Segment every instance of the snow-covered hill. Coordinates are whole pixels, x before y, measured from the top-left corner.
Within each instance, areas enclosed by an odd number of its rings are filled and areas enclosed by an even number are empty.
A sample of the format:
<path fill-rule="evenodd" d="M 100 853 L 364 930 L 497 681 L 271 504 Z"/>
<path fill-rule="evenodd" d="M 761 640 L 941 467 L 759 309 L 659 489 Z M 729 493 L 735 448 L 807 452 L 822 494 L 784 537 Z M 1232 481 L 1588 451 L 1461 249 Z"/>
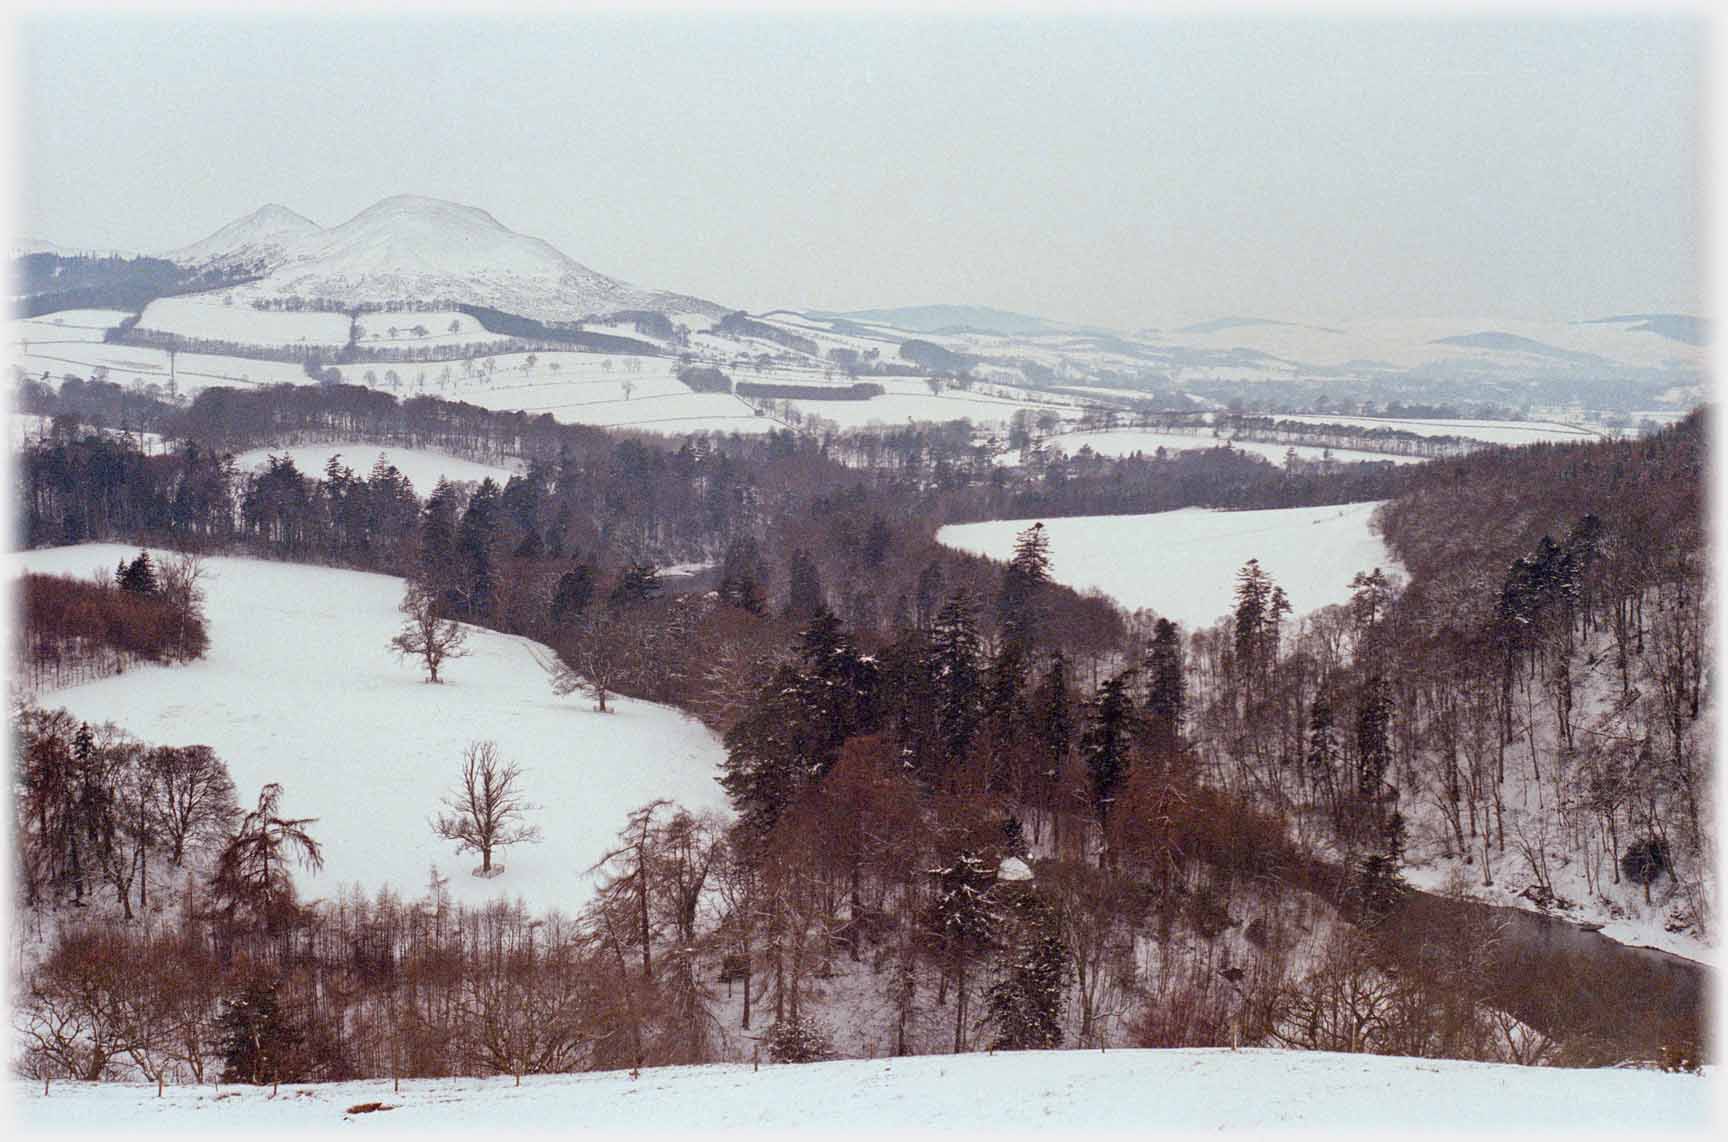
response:
<path fill-rule="evenodd" d="M 161 255 L 164 259 L 188 266 L 212 264 L 279 264 L 287 250 L 297 241 L 319 233 L 323 230 L 317 223 L 280 204 L 267 204 L 250 214 L 229 224 L 202 240 Z"/>
<path fill-rule="evenodd" d="M 587 268 L 543 240 L 516 233 L 480 208 L 418 195 L 398 195 L 381 200 L 340 225 L 324 230 L 284 207 L 268 206 L 173 254 L 183 264 L 196 265 L 261 257 L 270 273 L 237 292 L 243 298 L 294 297 L 344 303 L 431 302 L 478 304 L 533 318 L 571 320 L 585 315 L 632 309 L 721 315 L 725 309 L 710 302 L 632 286 Z"/>
<path fill-rule="evenodd" d="M 780 1131 L 822 1136 L 905 1131 L 1074 1137 L 1082 1131 L 1112 1135 L 1290 1130 L 1357 1137 L 1545 1131 L 1600 1137 L 1702 1137 L 1711 1124 L 1714 1081 L 1696 1076 L 1636 1070 L 1563 1070 L 1427 1059 L 1264 1050 L 1184 1049 L 943 1055 L 760 1067 L 737 1064 L 564 1075 L 430 1080 L 383 1080 L 283 1087 L 168 1087 L 161 1098 L 152 1084 L 55 1083 L 45 1095 L 40 1084 L 13 1083 L 15 1120 L 31 1132 L 114 1131 L 251 1133 L 289 1130 L 298 1134 L 403 1132 L 598 1131 L 608 1136 Z"/>
<path fill-rule="evenodd" d="M 630 810 L 657 797 L 671 797 L 694 811 L 725 806 L 715 775 L 724 751 L 713 733 L 673 709 L 619 698 L 614 713 L 599 714 L 582 695 L 554 696 L 542 666 L 552 652 L 529 640 L 471 627 L 467 656 L 445 664 L 445 684 L 426 685 L 417 664 L 399 661 L 386 645 L 400 627 L 401 580 L 379 575 L 239 558 L 208 559 L 209 654 L 181 667 L 143 666 L 100 681 L 38 695 L 38 702 L 95 722 L 110 721 L 153 745 L 209 744 L 227 764 L 245 803 L 267 782 L 281 782 L 292 814 L 317 818 L 310 830 L 326 850 L 323 874 L 298 873 L 303 896 L 332 896 L 347 883 L 419 893 L 433 865 L 449 878 L 451 893 L 468 903 L 519 895 L 534 909 L 573 911 L 587 901 L 590 885 L 583 871 L 602 855 Z M 479 860 L 434 837 L 427 821 L 459 774 L 464 746 L 472 740 L 495 740 L 503 756 L 522 765 L 544 841 L 504 852 L 505 874 L 489 881 L 468 875 Z M 135 548 L 102 544 L 28 551 L 8 557 L 7 567 L 76 575 L 108 573 Z"/>

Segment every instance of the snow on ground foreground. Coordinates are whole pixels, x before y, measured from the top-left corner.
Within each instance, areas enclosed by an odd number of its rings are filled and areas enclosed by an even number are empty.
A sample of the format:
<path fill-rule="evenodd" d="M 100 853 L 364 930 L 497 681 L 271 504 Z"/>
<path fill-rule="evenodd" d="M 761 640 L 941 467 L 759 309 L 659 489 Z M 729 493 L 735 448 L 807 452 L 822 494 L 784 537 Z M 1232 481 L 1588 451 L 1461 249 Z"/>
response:
<path fill-rule="evenodd" d="M 358 442 L 336 443 L 250 450 L 236 457 L 237 466 L 243 473 L 264 467 L 270 456 L 290 455 L 298 471 L 320 479 L 331 456 L 341 455 L 341 462 L 361 477 L 368 476 L 375 462 L 382 456 L 408 479 L 419 494 L 429 495 L 441 477 L 454 482 L 477 482 L 490 478 L 503 487 L 514 473 L 509 467 L 480 463 L 452 456 L 435 450 L 394 448 Z"/>
<path fill-rule="evenodd" d="M 1147 608 L 1191 628 L 1209 625 L 1233 609 L 1236 572 L 1251 557 L 1286 591 L 1296 615 L 1349 600 L 1349 582 L 1357 572 L 1379 567 L 1389 572 L 1402 571 L 1370 524 L 1376 501 L 1338 506 L 1232 512 L 1192 508 L 1153 514 L 1056 518 L 1043 521 L 1049 540 L 1052 577 L 1077 590 L 1100 590 L 1130 609 Z M 940 529 L 937 540 L 951 547 L 999 559 L 1011 556 L 1015 536 L 1036 521 L 1016 520 L 953 525 Z"/>
<path fill-rule="evenodd" d="M 630 810 L 660 796 L 675 799 L 694 811 L 725 805 L 715 775 L 724 751 L 714 734 L 671 708 L 619 698 L 614 712 L 600 715 L 580 693 L 557 698 L 540 663 L 553 657 L 546 647 L 526 639 L 470 627 L 467 656 L 445 663 L 443 685 L 424 684 L 418 663 L 401 661 L 386 646 L 400 627 L 401 580 L 373 574 L 227 557 L 207 559 L 210 648 L 207 658 L 180 667 L 142 666 L 111 678 L 38 695 L 38 703 L 95 722 L 110 720 L 151 745 L 209 744 L 230 767 L 243 807 L 251 807 L 263 783 L 281 782 L 287 814 L 318 819 L 308 830 L 326 851 L 322 874 L 296 873 L 303 897 L 330 897 L 349 882 L 374 890 L 389 882 L 409 897 L 420 895 L 435 864 L 457 898 L 469 902 L 519 895 L 535 909 L 576 910 L 592 892 L 584 871 L 607 850 Z M 521 764 L 544 840 L 497 853 L 507 871 L 490 881 L 471 876 L 480 859 L 434 837 L 427 821 L 458 777 L 465 745 L 476 738 L 494 740 L 504 758 Z M 93 570 L 109 574 L 134 548 L 101 544 L 30 551 L 10 555 L 10 568 L 85 576 Z"/>
<path fill-rule="evenodd" d="M 31 1131 L 126 1130 L 244 1134 L 255 1131 L 352 1132 L 586 1130 L 622 1137 L 673 1131 L 817 1131 L 813 1136 L 903 1130 L 1076 1136 L 1074 1132 L 1151 1134 L 1228 1130 L 1296 1130 L 1392 1139 L 1407 1131 L 1477 1136 L 1515 1130 L 1567 1131 L 1569 1136 L 1670 1137 L 1704 1132 L 1711 1122 L 1711 1079 L 1639 1070 L 1560 1070 L 1453 1061 L 1266 1050 L 1182 1049 L 946 1055 L 778 1066 L 733 1064 L 577 1075 L 476 1079 L 408 1080 L 395 1092 L 390 1080 L 282 1087 L 169 1087 L 161 1099 L 149 1085 L 56 1083 L 45 1097 L 39 1084 L 13 1083 L 15 1120 Z M 377 1110 L 348 1113 L 367 1104 L 383 1104 Z"/>

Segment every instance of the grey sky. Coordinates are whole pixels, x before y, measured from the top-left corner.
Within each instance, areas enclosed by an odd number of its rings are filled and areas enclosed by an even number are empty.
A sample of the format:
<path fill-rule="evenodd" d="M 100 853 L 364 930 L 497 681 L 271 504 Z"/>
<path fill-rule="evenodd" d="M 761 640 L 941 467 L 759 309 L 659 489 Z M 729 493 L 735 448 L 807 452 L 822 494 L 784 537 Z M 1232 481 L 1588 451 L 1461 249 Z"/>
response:
<path fill-rule="evenodd" d="M 1244 314 L 1322 321 L 1426 315 L 1569 318 L 1699 306 L 1699 100 L 1705 32 L 1697 22 L 1541 18 L 1522 23 L 1017 17 L 993 20 L 770 15 L 480 19 L 225 19 L 192 13 L 150 22 L 108 14 L 35 18 L 19 27 L 18 230 L 65 244 L 157 250 L 188 243 L 266 202 L 279 202 L 330 226 L 389 194 L 411 192 L 470 202 L 606 274 L 755 309 L 776 305 L 846 308 L 939 302 L 982 304 L 1128 328 Z"/>

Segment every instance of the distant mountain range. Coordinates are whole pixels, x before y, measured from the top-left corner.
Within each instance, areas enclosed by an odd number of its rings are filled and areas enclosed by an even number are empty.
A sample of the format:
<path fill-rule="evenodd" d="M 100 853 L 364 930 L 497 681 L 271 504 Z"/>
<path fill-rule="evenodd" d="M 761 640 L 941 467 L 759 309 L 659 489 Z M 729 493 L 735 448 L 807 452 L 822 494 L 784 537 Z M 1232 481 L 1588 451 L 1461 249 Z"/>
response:
<path fill-rule="evenodd" d="M 979 332 L 1014 336 L 1073 331 L 1077 327 L 1030 315 L 973 305 L 926 305 L 846 311 L 805 311 L 813 318 L 882 324 L 910 332 L 941 333 Z"/>
<path fill-rule="evenodd" d="M 483 209 L 428 197 L 402 194 L 383 199 L 338 226 L 325 228 L 284 206 L 270 204 L 219 229 L 205 239 L 162 255 L 185 267 L 243 268 L 259 276 L 239 289 L 243 295 L 297 297 L 354 304 L 400 301 L 455 302 L 486 306 L 532 318 L 556 320 L 629 310 L 721 316 L 728 309 L 707 300 L 633 286 L 590 269 L 541 239 L 515 233 Z"/>

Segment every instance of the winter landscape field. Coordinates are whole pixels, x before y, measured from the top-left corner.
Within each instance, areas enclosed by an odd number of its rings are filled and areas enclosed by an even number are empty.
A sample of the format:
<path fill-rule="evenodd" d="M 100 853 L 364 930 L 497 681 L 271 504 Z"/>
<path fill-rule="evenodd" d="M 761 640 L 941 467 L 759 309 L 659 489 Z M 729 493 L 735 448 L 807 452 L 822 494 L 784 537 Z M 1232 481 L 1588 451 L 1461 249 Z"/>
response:
<path fill-rule="evenodd" d="M 1645 1137 L 1702 1136 L 1714 1120 L 1712 1080 L 1640 1071 L 1532 1071 L 1487 1064 L 1345 1055 L 1195 1049 L 855 1060 L 756 1070 L 740 1064 L 573 1076 L 532 1076 L 516 1086 L 510 1078 L 352 1082 L 278 1089 L 169 1087 L 163 1095 L 137 1084 L 57 1084 L 45 1095 L 40 1087 L 16 1081 L 10 1090 L 17 1122 L 31 1131 L 86 1132 L 102 1124 L 143 1132 L 450 1132 L 474 1130 L 595 1131 L 604 1134 L 806 1132 L 814 1122 L 849 1137 L 882 1130 L 944 1135 L 1004 1131 L 1013 1136 L 1071 1137 L 1079 1129 L 1108 1136 L 1240 1132 L 1358 1137 L 1374 1133 L 1511 1136 L 1523 1132 L 1599 1138 L 1629 1131 Z"/>
<path fill-rule="evenodd" d="M 650 1133 L 1683 1137 L 1719 1126 L 1718 623 L 1704 485 L 1714 462 L 1713 322 L 1699 300 L 1702 16 L 1422 21 L 1331 15 L 904 19 L 558 12 L 424 17 L 410 6 L 373 19 L 32 12 L 18 23 L 17 224 L 9 238 L 7 636 L 9 1113 L 29 1134 Z"/>
<path fill-rule="evenodd" d="M 244 799 L 268 782 L 281 782 L 294 814 L 313 818 L 327 857 L 321 874 L 296 871 L 308 896 L 335 896 L 350 885 L 418 894 L 434 869 L 448 879 L 452 897 L 469 902 L 519 897 L 538 909 L 578 910 L 590 894 L 588 868 L 606 851 L 629 811 L 658 797 L 673 797 L 693 809 L 718 809 L 725 803 L 713 775 L 722 752 L 711 732 L 673 710 L 623 698 L 604 716 L 580 695 L 555 696 L 546 669 L 552 652 L 526 639 L 472 630 L 468 656 L 451 662 L 442 685 L 427 685 L 416 663 L 399 659 L 387 646 L 400 625 L 401 580 L 376 575 L 242 559 L 209 560 L 210 654 L 190 668 L 142 666 L 108 679 L 41 696 L 92 722 L 111 722 L 149 742 L 210 745 L 229 763 Z M 434 836 L 428 822 L 459 777 L 465 746 L 486 739 L 523 767 L 545 840 L 509 852 L 504 874 L 490 880 L 470 875 L 478 862 Z M 124 546 L 99 544 L 10 555 L 10 575 L 25 569 L 87 577 L 138 554 Z"/>
<path fill-rule="evenodd" d="M 1334 507 L 1245 512 L 1219 512 L 1193 508 L 1151 515 L 1063 518 L 1044 521 L 1051 549 L 1051 573 L 1058 581 L 1078 590 L 1103 592 L 1130 609 L 1145 608 L 1192 629 L 1210 625 L 1232 610 L 1238 568 L 1254 558 L 1286 589 L 1295 616 L 1350 599 L 1352 577 L 1377 567 L 1395 575 L 1398 565 L 1372 529 L 1375 502 Z M 941 542 L 961 550 L 1003 558 L 1012 553 L 1015 536 L 1036 521 L 1008 520 L 947 526 L 937 534 Z"/>

